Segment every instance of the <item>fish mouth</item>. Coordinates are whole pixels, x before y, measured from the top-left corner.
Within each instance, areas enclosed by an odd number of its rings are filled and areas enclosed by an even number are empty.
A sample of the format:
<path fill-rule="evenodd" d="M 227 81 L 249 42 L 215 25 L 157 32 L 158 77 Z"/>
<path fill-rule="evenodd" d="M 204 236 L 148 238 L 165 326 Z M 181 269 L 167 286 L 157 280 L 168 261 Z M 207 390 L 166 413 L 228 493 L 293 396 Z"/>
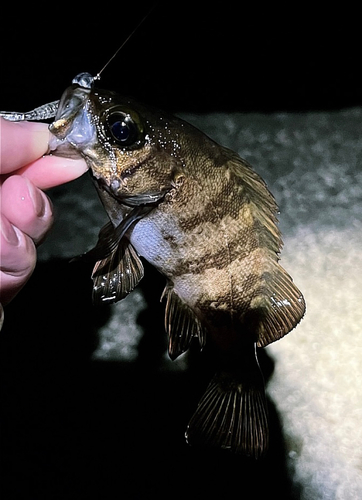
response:
<path fill-rule="evenodd" d="M 130 207 L 134 207 L 142 205 L 147 205 L 147 206 L 151 205 L 156 206 L 163 201 L 167 192 L 163 192 L 159 193 L 146 193 L 141 195 L 127 196 L 122 196 L 119 198 L 122 204 Z"/>
<path fill-rule="evenodd" d="M 158 191 L 145 193 L 135 194 L 134 195 L 125 193 L 119 194 L 118 189 L 121 185 L 121 181 L 115 179 L 109 184 L 102 178 L 97 178 L 92 174 L 93 180 L 99 190 L 105 191 L 114 199 L 121 204 L 130 208 L 141 206 L 151 206 L 155 207 L 164 200 L 165 197 L 169 190 L 169 189 L 162 190 Z"/>
<path fill-rule="evenodd" d="M 58 139 L 52 134 L 48 144 L 48 149 L 46 154 L 49 155 L 65 158 L 78 159 L 83 158 L 79 150 L 68 142 L 65 142 Z"/>

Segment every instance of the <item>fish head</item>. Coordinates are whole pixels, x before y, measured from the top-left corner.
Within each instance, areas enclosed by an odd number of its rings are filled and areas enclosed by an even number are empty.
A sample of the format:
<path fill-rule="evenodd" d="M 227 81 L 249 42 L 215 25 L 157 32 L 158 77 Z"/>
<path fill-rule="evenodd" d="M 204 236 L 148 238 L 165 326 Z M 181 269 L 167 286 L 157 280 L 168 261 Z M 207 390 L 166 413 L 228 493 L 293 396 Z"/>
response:
<path fill-rule="evenodd" d="M 172 118 L 166 119 L 157 112 L 111 91 L 98 89 L 79 80 L 65 91 L 60 101 L 55 120 L 50 126 L 52 137 L 49 148 L 51 153 L 61 156 L 83 157 L 90 169 L 102 199 L 102 193 L 125 205 L 130 206 L 159 202 L 177 181 L 182 161 L 179 155 L 178 133 L 173 130 L 177 127 Z"/>

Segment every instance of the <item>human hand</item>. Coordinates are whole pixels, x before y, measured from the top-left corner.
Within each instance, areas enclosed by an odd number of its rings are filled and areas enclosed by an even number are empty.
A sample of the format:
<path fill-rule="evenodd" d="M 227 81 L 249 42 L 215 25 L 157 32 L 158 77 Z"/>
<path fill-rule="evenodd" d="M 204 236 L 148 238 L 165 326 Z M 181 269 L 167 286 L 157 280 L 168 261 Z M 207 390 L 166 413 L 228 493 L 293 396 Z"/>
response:
<path fill-rule="evenodd" d="M 44 123 L 18 122 L 8 122 L 0 117 L 0 182 L 1 190 L 0 213 L 1 220 L 0 249 L 0 302 L 4 305 L 10 302 L 27 281 L 33 272 L 36 261 L 36 246 L 42 242 L 50 228 L 53 220 L 52 205 L 49 199 L 42 190 L 73 180 L 83 174 L 87 169 L 85 161 L 81 159 L 77 160 L 50 156 L 42 156 L 47 152 L 49 136 L 48 126 Z"/>

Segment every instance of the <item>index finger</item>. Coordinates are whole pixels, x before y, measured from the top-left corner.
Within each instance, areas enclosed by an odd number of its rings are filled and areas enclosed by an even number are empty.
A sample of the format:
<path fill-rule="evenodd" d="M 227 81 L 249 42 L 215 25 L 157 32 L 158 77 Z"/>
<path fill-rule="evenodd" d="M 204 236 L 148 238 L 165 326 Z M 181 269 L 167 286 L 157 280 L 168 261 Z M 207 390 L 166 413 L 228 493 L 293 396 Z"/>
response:
<path fill-rule="evenodd" d="M 47 152 L 49 136 L 48 125 L 44 123 L 34 122 L 10 122 L 0 117 L 0 173 L 4 174 L 12 172 L 44 155 Z"/>
<path fill-rule="evenodd" d="M 66 158 L 49 155 L 46 155 L 29 164 L 17 172 L 18 174 L 28 178 L 30 180 L 39 188 L 45 190 L 55 186 L 69 182 L 79 177 L 88 170 L 85 160 L 81 158 L 77 159 Z"/>

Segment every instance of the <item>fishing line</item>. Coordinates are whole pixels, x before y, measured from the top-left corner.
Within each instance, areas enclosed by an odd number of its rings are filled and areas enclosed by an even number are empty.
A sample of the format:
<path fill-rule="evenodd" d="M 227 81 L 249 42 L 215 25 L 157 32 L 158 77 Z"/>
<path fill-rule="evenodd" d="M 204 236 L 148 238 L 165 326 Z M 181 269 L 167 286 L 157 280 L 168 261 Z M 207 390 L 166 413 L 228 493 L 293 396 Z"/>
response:
<path fill-rule="evenodd" d="M 11 111 L 0 111 L 0 117 L 7 119 L 9 121 L 22 121 L 27 120 L 31 121 L 46 120 L 55 117 L 59 103 L 59 100 L 41 106 L 32 110 L 29 112 L 22 113 Z M 160 1 L 156 1 L 145 15 L 135 27 L 111 57 L 97 74 L 94 78 L 90 73 L 79 73 L 72 81 L 72 83 L 84 88 L 91 89 L 94 81 L 100 80 L 100 74 L 104 71 L 134 34 L 150 15 Z M 1 322 L 1 308 L 0 310 L 0 324 Z"/>
<path fill-rule="evenodd" d="M 130 39 L 139 28 L 150 15 L 155 8 L 159 2 L 155 2 L 151 8 L 135 27 L 132 31 L 115 52 L 102 68 L 96 75 L 93 80 L 99 80 L 101 74 L 108 66 Z"/>

